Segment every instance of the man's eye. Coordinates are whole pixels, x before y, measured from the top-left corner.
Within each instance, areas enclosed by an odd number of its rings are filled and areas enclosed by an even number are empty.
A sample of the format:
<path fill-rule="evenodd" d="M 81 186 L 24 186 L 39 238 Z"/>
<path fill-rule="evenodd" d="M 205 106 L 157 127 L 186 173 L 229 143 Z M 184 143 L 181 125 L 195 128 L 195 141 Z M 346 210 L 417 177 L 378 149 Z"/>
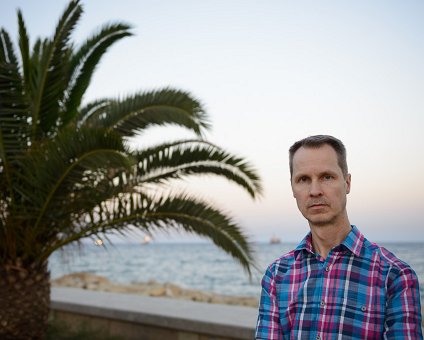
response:
<path fill-rule="evenodd" d="M 308 177 L 300 177 L 298 181 L 301 182 L 306 182 L 307 178 Z"/>
<path fill-rule="evenodd" d="M 324 178 L 325 180 L 329 180 L 333 179 L 333 176 L 331 175 L 325 175 Z"/>

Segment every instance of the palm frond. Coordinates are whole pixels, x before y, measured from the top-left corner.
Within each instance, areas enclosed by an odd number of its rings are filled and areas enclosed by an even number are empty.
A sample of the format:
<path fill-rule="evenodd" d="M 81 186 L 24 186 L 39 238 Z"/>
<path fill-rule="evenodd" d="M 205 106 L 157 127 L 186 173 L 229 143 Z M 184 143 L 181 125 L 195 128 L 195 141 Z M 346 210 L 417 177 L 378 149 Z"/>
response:
<path fill-rule="evenodd" d="M 223 213 L 209 204 L 188 195 L 183 195 L 174 197 L 163 197 L 154 209 L 146 214 L 144 223 L 148 223 L 153 226 L 164 227 L 177 226 L 181 226 L 185 231 L 209 238 L 211 239 L 213 243 L 234 257 L 244 268 L 251 276 L 251 266 L 254 265 L 253 256 L 253 250 L 251 246 L 247 241 L 248 238 L 234 221 Z"/>
<path fill-rule="evenodd" d="M 0 36 L 0 62 L 2 63 L 18 66 L 18 62 L 9 34 L 2 28 L 0 31 L 1 35 Z"/>
<path fill-rule="evenodd" d="M 42 135 L 50 134 L 56 129 L 59 116 L 61 101 L 67 85 L 68 72 L 70 52 L 68 44 L 70 36 L 74 28 L 82 13 L 82 8 L 78 1 L 71 1 L 65 11 L 58 23 L 54 36 L 52 40 L 46 40 L 42 43 L 38 59 L 37 68 L 35 73 L 32 77 L 32 99 L 33 103 L 32 110 L 33 129 L 32 135 L 34 141 Z"/>
<path fill-rule="evenodd" d="M 171 124 L 181 126 L 193 131 L 198 135 L 202 135 L 203 129 L 209 128 L 209 124 L 206 112 L 200 102 L 191 96 L 189 93 L 173 89 L 167 88 L 160 90 L 147 92 L 130 96 L 122 100 L 111 101 L 110 105 L 102 112 L 98 112 L 87 117 L 86 123 L 92 126 L 102 126 L 116 131 L 126 137 L 133 136 L 151 126 L 156 125 L 167 125 Z"/>
<path fill-rule="evenodd" d="M 82 129 L 78 131 L 64 130 L 54 139 L 34 149 L 22 160 L 19 184 L 14 186 L 22 199 L 18 210 L 24 211 L 29 218 L 34 220 L 32 229 L 35 234 L 45 218 L 52 224 L 64 216 L 63 212 L 67 211 L 66 206 L 69 202 L 78 183 L 82 183 L 94 177 L 92 185 L 95 186 L 96 176 L 101 178 L 102 174 L 112 168 L 130 168 L 133 163 L 120 137 L 113 133 L 102 130 Z M 28 207 L 32 207 L 30 212 Z"/>
<path fill-rule="evenodd" d="M 254 168 L 245 159 L 230 154 L 219 147 L 209 142 L 200 140 L 184 140 L 148 148 L 134 153 L 137 160 L 138 170 L 135 182 L 140 184 L 152 182 L 159 182 L 173 178 L 182 178 L 185 176 L 195 174 L 212 174 L 221 176 L 239 185 L 244 189 L 254 198 L 261 194 L 262 190 L 259 176 Z"/>
<path fill-rule="evenodd" d="M 14 50 L 13 45 L 10 40 L 8 33 L 3 28 L 0 32 L 0 167 L 3 168 L 8 185 L 7 191 L 11 194 L 13 186 L 13 167 L 15 162 L 27 148 L 28 134 L 27 122 L 28 116 L 28 106 L 26 98 L 22 90 L 22 77 L 19 71 L 19 65 Z"/>
<path fill-rule="evenodd" d="M 154 199 L 142 194 L 118 197 L 108 203 L 101 206 L 76 228 L 72 228 L 70 233 L 65 235 L 52 246 L 50 252 L 83 237 L 89 237 L 100 233 L 106 234 L 112 231 L 120 231 L 125 233 L 131 225 L 151 233 L 154 229 L 165 230 L 172 228 L 180 228 L 189 233 L 193 233 L 209 239 L 216 245 L 237 260 L 251 276 L 251 267 L 256 265 L 253 260 L 253 250 L 251 244 L 246 241 L 247 237 L 236 223 L 223 212 L 201 200 L 187 195 L 170 196 Z"/>
<path fill-rule="evenodd" d="M 40 60 L 41 49 L 42 43 L 42 39 L 38 37 L 33 47 L 32 53 L 31 56 L 31 63 L 32 65 L 36 65 L 38 64 Z M 34 87 L 35 80 L 33 79 L 34 75 L 32 74 L 30 74 L 30 76 L 31 86 Z"/>
<path fill-rule="evenodd" d="M 29 43 L 29 39 L 24 20 L 22 14 L 20 10 L 18 10 L 18 16 L 19 38 L 19 44 L 21 55 L 22 68 L 23 74 L 23 78 L 25 82 L 26 91 L 28 92 L 32 86 L 30 86 L 31 82 L 30 80 L 31 74 L 31 63 Z"/>
<path fill-rule="evenodd" d="M 82 7 L 79 0 L 70 2 L 60 18 L 52 38 L 37 38 L 31 50 L 29 37 L 22 13 L 18 11 L 19 46 L 21 61 L 16 57 L 14 47 L 6 31 L 0 29 L 0 262 L 16 262 L 19 258 L 29 264 L 44 262 L 53 251 L 68 243 L 87 237 L 114 232 L 126 233 L 132 225 L 146 231 L 175 228 L 207 237 L 239 261 L 250 274 L 252 263 L 252 249 L 240 227 L 225 213 L 202 200 L 183 194 L 168 194 L 173 179 L 182 179 L 194 175 L 217 175 L 237 184 L 256 199 L 262 190 L 257 171 L 244 158 L 236 156 L 211 143 L 203 140 L 203 133 L 209 126 L 208 116 L 201 102 L 189 93 L 170 88 L 138 93 L 121 98 L 105 98 L 81 105 L 85 93 L 100 59 L 114 43 L 131 34 L 129 24 L 114 23 L 103 26 L 77 49 L 69 39 L 82 13 Z M 127 138 L 143 133 L 150 126 L 177 125 L 196 133 L 195 139 L 171 142 L 134 151 L 126 144 Z"/>
<path fill-rule="evenodd" d="M 125 37 L 133 35 L 129 30 L 131 26 L 121 23 L 105 25 L 99 32 L 85 42 L 72 56 L 70 62 L 70 71 L 71 77 L 67 91 L 67 97 L 64 104 L 65 110 L 62 118 L 65 125 L 69 121 L 75 116 L 80 105 L 83 96 L 90 83 L 93 73 L 101 58 L 112 44 Z"/>
<path fill-rule="evenodd" d="M 111 100 L 109 99 L 103 98 L 105 99 L 98 99 L 88 103 L 83 106 L 79 109 L 79 114 L 77 118 L 77 123 L 78 127 L 82 126 L 85 122 L 88 117 L 93 116 L 101 116 L 106 110 L 106 109 L 110 104 Z"/>

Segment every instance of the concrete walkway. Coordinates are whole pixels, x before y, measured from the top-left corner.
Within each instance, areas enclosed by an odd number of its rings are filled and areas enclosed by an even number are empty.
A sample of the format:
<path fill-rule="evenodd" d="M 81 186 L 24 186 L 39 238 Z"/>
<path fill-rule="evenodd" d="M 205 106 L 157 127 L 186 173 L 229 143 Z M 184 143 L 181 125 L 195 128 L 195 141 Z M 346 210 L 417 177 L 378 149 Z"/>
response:
<path fill-rule="evenodd" d="M 127 322 L 131 324 L 137 324 L 180 331 L 233 339 L 253 339 L 258 309 L 246 307 L 210 304 L 174 299 L 126 294 L 92 291 L 74 288 L 53 287 L 51 295 L 51 306 L 53 311 L 65 312 L 74 314 Z"/>

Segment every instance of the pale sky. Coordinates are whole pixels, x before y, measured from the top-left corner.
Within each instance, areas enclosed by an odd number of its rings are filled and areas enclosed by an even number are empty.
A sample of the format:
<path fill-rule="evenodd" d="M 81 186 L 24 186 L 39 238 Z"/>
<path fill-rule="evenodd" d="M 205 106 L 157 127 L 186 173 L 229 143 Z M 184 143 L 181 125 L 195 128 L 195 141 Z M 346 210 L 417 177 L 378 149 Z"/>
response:
<path fill-rule="evenodd" d="M 352 175 L 352 190 L 348 197 L 349 218 L 371 241 L 424 241 L 424 223 L 421 215 L 424 210 L 424 136 L 424 62 L 424 2 L 391 0 L 373 1 L 230 1 L 173 1 L 87 0 L 83 2 L 85 11 L 73 39 L 77 43 L 107 21 L 123 21 L 133 24 L 135 36 L 115 44 L 102 60 L 85 99 L 129 94 L 137 91 L 170 86 L 189 91 L 206 105 L 213 127 L 206 138 L 234 153 L 245 157 L 254 164 L 263 179 L 264 195 L 260 201 L 253 201 L 238 187 L 221 179 L 209 178 L 192 181 L 184 186 L 229 212 L 255 241 L 267 241 L 274 234 L 284 241 L 297 242 L 308 232 L 308 225 L 298 211 L 291 193 L 288 164 L 288 148 L 297 140 L 312 134 L 331 134 L 341 139 L 347 148 L 349 169 Z M 51 35 L 67 0 L 8 0 L 1 3 L 0 24 L 17 40 L 16 7 L 22 8 L 32 44 L 37 36 Z M 162 128 L 152 131 L 133 143 L 141 145 L 192 135 L 182 130 Z M 183 240 L 183 236 L 161 236 L 157 239 Z"/>

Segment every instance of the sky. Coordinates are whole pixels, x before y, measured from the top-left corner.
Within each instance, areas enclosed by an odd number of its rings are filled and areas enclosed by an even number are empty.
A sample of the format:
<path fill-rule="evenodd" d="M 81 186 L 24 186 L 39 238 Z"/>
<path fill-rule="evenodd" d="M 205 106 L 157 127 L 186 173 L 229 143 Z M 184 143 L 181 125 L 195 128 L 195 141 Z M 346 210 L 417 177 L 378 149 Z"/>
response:
<path fill-rule="evenodd" d="M 206 135 L 207 139 L 231 152 L 246 158 L 256 167 L 263 181 L 264 195 L 255 202 L 241 189 L 223 179 L 212 177 L 193 179 L 178 185 L 212 202 L 234 218 L 253 241 L 267 241 L 274 235 L 287 242 L 299 242 L 310 229 L 298 210 L 290 188 L 288 161 L 288 148 L 297 140 L 313 134 L 331 134 L 342 140 L 347 148 L 349 171 L 352 175 L 352 186 L 347 208 L 350 220 L 371 240 L 379 242 L 424 241 L 424 223 L 421 215 L 424 210 L 424 136 L 424 62 L 424 2 L 417 0 L 334 1 L 324 0 L 286 1 L 218 0 L 188 1 L 83 0 L 84 14 L 72 39 L 78 44 L 106 22 L 124 21 L 133 25 L 134 36 L 123 40 L 113 46 L 102 60 L 84 100 L 108 96 L 114 97 L 165 87 L 173 87 L 190 92 L 205 105 L 213 127 Z M 0 24 L 17 41 L 17 24 L 16 9 L 21 7 L 32 44 L 37 36 L 50 36 L 67 2 L 62 0 L 6 0 L 1 3 Z M 191 133 L 179 128 L 157 128 L 132 141 L 135 147 L 183 137 L 192 138 Z M 155 236 L 160 241 L 193 240 L 186 235 L 172 234 Z"/>

